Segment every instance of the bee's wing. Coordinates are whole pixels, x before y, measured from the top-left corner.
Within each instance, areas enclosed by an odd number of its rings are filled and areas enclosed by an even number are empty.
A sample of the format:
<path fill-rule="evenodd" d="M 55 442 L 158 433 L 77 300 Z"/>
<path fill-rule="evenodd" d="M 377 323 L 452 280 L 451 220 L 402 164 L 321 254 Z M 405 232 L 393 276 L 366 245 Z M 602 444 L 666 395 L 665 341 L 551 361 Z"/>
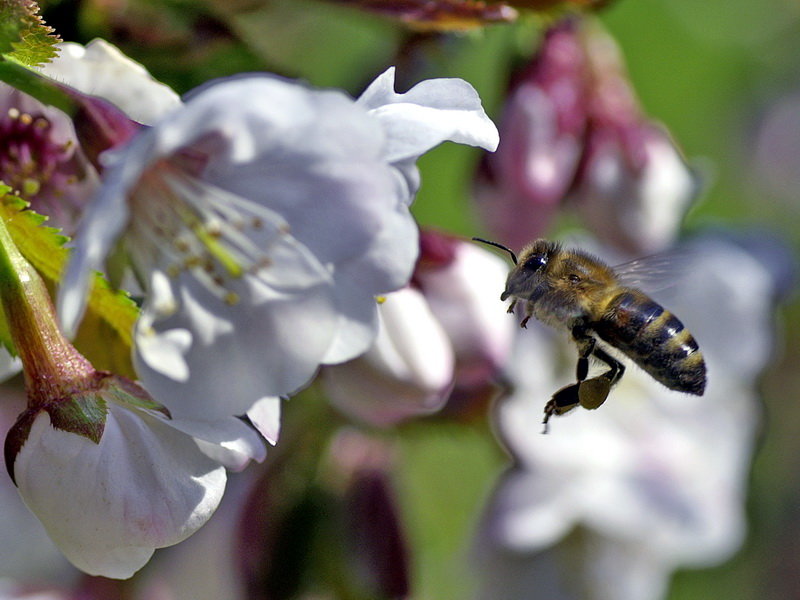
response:
<path fill-rule="evenodd" d="M 641 289 L 645 292 L 652 293 L 670 288 L 678 284 L 685 273 L 685 268 L 689 261 L 689 256 L 686 252 L 679 249 L 673 249 L 668 251 L 643 257 L 614 266 L 613 271 L 622 285 Z"/>

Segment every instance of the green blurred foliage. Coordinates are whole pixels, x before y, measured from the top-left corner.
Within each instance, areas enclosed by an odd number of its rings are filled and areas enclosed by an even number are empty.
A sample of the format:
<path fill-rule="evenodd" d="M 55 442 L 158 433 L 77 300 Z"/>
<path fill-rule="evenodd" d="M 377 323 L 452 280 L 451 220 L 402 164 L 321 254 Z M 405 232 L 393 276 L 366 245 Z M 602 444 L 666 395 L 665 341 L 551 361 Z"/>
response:
<path fill-rule="evenodd" d="M 391 21 L 311 0 L 161 0 L 54 0 L 44 4 L 46 21 L 67 39 L 83 42 L 103 36 L 143 63 L 157 77 L 183 93 L 209 79 L 245 71 L 267 70 L 358 93 L 376 74 L 396 63 L 401 90 L 426 77 L 459 76 L 476 86 L 490 114 L 497 118 L 511 70 L 534 52 L 542 23 L 534 18 L 463 34 L 414 33 Z M 786 92 L 800 90 L 800 6 L 791 0 L 700 2 L 693 0 L 618 0 L 600 15 L 625 53 L 632 80 L 647 113 L 667 126 L 690 159 L 697 161 L 707 178 L 705 199 L 689 214 L 688 229 L 713 225 L 758 226 L 782 233 L 796 248 L 800 241 L 800 202 L 768 194 L 753 168 L 754 132 L 765 107 Z M 697 600 L 711 598 L 761 599 L 800 597 L 800 435 L 800 368 L 800 308 L 795 299 L 776 326 L 782 344 L 764 381 L 765 409 L 762 437 L 750 480 L 750 534 L 742 551 L 727 564 L 711 569 L 677 574 L 670 600 Z M 454 600 L 469 597 L 471 537 L 482 505 L 507 460 L 486 426 L 427 421 L 401 429 L 397 442 L 402 458 L 397 484 L 412 546 L 415 598 Z M 420 160 L 423 184 L 413 211 L 422 224 L 468 235 L 483 233 L 468 198 L 478 151 L 446 144 Z"/>

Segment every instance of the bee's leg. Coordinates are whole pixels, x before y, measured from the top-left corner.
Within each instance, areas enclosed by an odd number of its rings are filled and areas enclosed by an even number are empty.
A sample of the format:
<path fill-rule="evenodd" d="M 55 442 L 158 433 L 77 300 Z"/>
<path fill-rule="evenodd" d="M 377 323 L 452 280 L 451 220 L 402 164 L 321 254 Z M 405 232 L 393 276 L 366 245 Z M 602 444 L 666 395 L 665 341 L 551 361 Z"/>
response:
<path fill-rule="evenodd" d="M 512 298 L 512 300 L 507 310 L 507 313 L 513 313 L 517 303 L 517 298 Z"/>
<path fill-rule="evenodd" d="M 572 328 L 572 336 L 578 347 L 579 355 L 576 371 L 576 377 L 578 382 L 585 380 L 588 375 L 589 363 L 588 357 L 593 353 L 595 349 L 596 341 L 594 337 L 588 334 L 586 328 L 582 325 L 578 325 Z"/>
<path fill-rule="evenodd" d="M 527 328 L 527 324 L 530 319 L 533 315 L 533 310 L 534 306 L 533 302 L 527 302 L 525 306 L 525 316 L 519 325 L 523 328 Z"/>
<path fill-rule="evenodd" d="M 547 433 L 548 428 L 547 424 L 552 415 L 561 415 L 573 409 L 580 403 L 579 390 L 580 383 L 576 383 L 564 387 L 557 391 L 547 403 L 544 410 L 545 415 L 543 421 L 544 428 L 542 433 Z"/>
<path fill-rule="evenodd" d="M 625 367 L 619 362 L 602 349 L 595 347 L 592 352 L 594 356 L 609 366 L 608 371 L 590 379 L 583 381 L 578 394 L 581 406 L 588 409 L 595 409 L 604 403 L 608 396 L 613 385 L 617 383 L 624 373 Z"/>
<path fill-rule="evenodd" d="M 597 358 L 609 366 L 609 370 L 601 376 L 609 379 L 611 385 L 616 384 L 622 377 L 625 371 L 625 366 L 606 352 L 600 348 L 594 348 L 592 354 Z"/>

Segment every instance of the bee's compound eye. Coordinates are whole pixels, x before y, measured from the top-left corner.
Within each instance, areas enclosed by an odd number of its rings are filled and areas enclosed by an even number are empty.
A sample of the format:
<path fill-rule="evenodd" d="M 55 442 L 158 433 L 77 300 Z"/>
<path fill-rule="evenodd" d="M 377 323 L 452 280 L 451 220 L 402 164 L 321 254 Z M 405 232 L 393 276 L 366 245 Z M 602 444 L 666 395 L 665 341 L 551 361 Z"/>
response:
<path fill-rule="evenodd" d="M 581 277 L 578 275 L 573 273 L 568 275 L 568 280 L 572 283 L 578 283 L 581 281 Z"/>
<path fill-rule="evenodd" d="M 536 271 L 545 266 L 547 262 L 547 257 L 542 254 L 537 254 L 530 257 L 525 261 L 524 265 L 524 269 L 532 271 Z"/>

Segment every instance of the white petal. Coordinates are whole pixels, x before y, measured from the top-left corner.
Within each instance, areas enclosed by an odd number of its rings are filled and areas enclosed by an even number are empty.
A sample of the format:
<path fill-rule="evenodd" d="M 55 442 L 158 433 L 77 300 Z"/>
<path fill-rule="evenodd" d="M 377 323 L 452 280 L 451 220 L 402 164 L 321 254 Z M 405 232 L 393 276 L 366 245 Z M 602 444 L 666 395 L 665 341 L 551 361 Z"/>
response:
<path fill-rule="evenodd" d="M 203 420 L 171 419 L 166 421 L 168 425 L 195 438 L 199 448 L 208 456 L 233 471 L 240 471 L 252 460 L 262 462 L 266 457 L 266 448 L 260 434 L 238 417 L 227 417 L 212 422 Z"/>
<path fill-rule="evenodd" d="M 378 315 L 377 302 L 374 297 L 366 297 L 356 292 L 355 288 L 344 285 L 336 288 L 338 295 L 337 304 L 339 311 L 335 337 L 322 360 L 323 364 L 338 364 L 355 358 L 366 352 L 374 342 L 378 329 Z"/>
<path fill-rule="evenodd" d="M 201 453 L 191 438 L 148 416 L 110 405 L 105 430 L 99 445 L 79 435 L 54 429 L 46 412 L 37 416 L 14 464 L 14 472 L 20 493 L 28 506 L 42 522 L 53 540 L 72 563 L 88 573 L 114 578 L 128 578 L 146 563 L 156 548 L 174 544 L 188 537 L 210 517 L 221 499 L 226 478 L 224 469 Z"/>
<path fill-rule="evenodd" d="M 186 381 L 189 376 L 189 367 L 185 358 L 191 346 L 192 340 L 191 332 L 185 329 L 174 329 L 159 333 L 147 324 L 148 318 L 140 318 L 137 328 L 137 352 L 150 368 L 159 373 L 181 382 Z"/>
<path fill-rule="evenodd" d="M 394 92 L 394 69 L 389 69 L 374 82 L 359 99 L 358 103 L 370 110 L 370 114 L 379 120 L 387 133 L 388 146 L 384 154 L 390 163 L 418 157 L 445 140 L 481 147 L 493 152 L 499 143 L 499 135 L 495 126 L 483 110 L 479 96 L 470 84 L 460 79 L 436 79 L 423 81 L 402 95 Z"/>
<path fill-rule="evenodd" d="M 84 47 L 75 43 L 63 43 L 59 45 L 60 53 L 53 61 L 41 67 L 41 71 L 49 77 L 65 83 L 81 92 L 106 99 L 124 111 L 132 119 L 144 124 L 152 124 L 157 118 L 181 105 L 179 96 L 167 86 L 153 79 L 142 65 L 125 56 L 118 48 L 101 39 L 95 39 Z"/>
<path fill-rule="evenodd" d="M 387 221 L 387 226 L 379 232 L 369 250 L 354 260 L 338 264 L 335 274 L 337 302 L 340 312 L 339 324 L 336 337 L 323 362 L 327 364 L 336 364 L 350 360 L 366 352 L 374 340 L 377 330 L 377 307 L 373 297 L 365 295 L 365 291 L 376 296 L 397 290 L 410 280 L 419 250 L 419 229 L 405 205 L 400 204 L 395 207 Z"/>
<path fill-rule="evenodd" d="M 376 341 L 366 354 L 350 362 L 325 369 L 323 379 L 331 401 L 342 410 L 370 424 L 386 426 L 415 415 L 429 414 L 439 409 L 447 398 L 453 378 L 454 356 L 447 336 L 431 313 L 422 295 L 416 290 L 406 288 L 388 296 L 380 308 L 381 324 Z"/>
<path fill-rule="evenodd" d="M 281 406 L 282 400 L 278 397 L 266 397 L 257 401 L 247 412 L 247 416 L 256 428 L 270 444 L 275 445 L 278 440 L 280 428 L 280 422 Z"/>
<path fill-rule="evenodd" d="M 103 185 L 82 218 L 76 238 L 77 243 L 71 254 L 59 291 L 57 310 L 62 328 L 69 337 L 73 336 L 83 314 L 94 271 L 100 271 L 105 260 L 128 223 L 129 215 L 126 193 L 134 184 L 145 165 L 144 158 L 150 154 L 153 141 L 151 134 L 147 132 L 134 139 L 126 151 L 130 153 L 129 159 L 118 163 L 119 167 L 105 171 Z"/>
<path fill-rule="evenodd" d="M 273 289 L 247 275 L 233 287 L 240 299 L 236 305 L 227 305 L 190 278 L 181 279 L 180 312 L 152 326 L 158 331 L 190 330 L 194 332 L 192 347 L 182 355 L 189 370 L 188 380 L 180 382 L 174 374 L 152 368 L 151 358 L 145 355 L 152 345 L 137 343 L 135 360 L 138 374 L 145 387 L 169 408 L 174 417 L 212 420 L 230 415 L 243 415 L 261 398 L 267 395 L 282 395 L 295 391 L 312 377 L 332 342 L 338 321 L 330 285 L 326 283 L 308 289 L 301 295 Z M 136 336 L 139 341 L 149 333 L 137 328 Z M 142 312 L 147 316 L 149 309 L 146 303 Z"/>
<path fill-rule="evenodd" d="M 218 139 L 203 174 L 204 179 L 224 189 L 269 208 L 282 216 L 290 226 L 292 235 L 307 247 L 325 263 L 334 263 L 361 254 L 382 225 L 384 217 L 399 201 L 395 175 L 382 154 L 385 143 L 385 133 L 364 110 L 341 93 L 314 90 L 274 77 L 250 77 L 208 87 L 192 98 L 185 111 L 162 125 L 163 153 L 172 151 L 176 138 L 186 144 L 209 135 L 220 137 L 220 132 L 237 132 Z M 233 104 L 241 106 L 240 116 L 220 109 Z M 242 103 L 242 98 L 253 98 L 251 102 Z"/>
<path fill-rule="evenodd" d="M 490 290 L 503 290 L 509 267 L 507 261 L 473 244 L 461 243 L 456 247 L 453 263 L 444 268 L 418 271 L 415 276 L 433 313 L 446 331 L 453 345 L 460 367 L 476 362 L 487 363 L 488 368 L 497 367 L 505 363 L 511 349 L 517 325 L 516 321 L 499 308 L 497 297 Z"/>

